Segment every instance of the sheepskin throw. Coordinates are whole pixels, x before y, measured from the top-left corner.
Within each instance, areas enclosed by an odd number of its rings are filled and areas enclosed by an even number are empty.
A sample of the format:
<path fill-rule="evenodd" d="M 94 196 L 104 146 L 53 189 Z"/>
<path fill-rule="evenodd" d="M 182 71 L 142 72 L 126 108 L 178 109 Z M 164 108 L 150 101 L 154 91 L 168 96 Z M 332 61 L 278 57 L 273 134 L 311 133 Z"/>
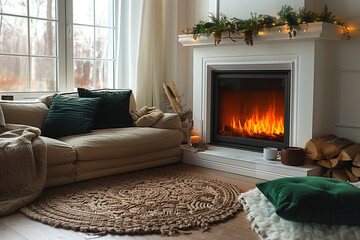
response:
<path fill-rule="evenodd" d="M 243 207 L 251 224 L 252 229 L 259 235 L 260 239 L 265 240 L 291 239 L 292 240 L 318 240 L 322 239 L 331 240 L 351 240 L 360 239 L 360 227 L 354 226 L 340 225 L 310 224 L 295 222 L 286 220 L 278 216 L 275 212 L 275 208 L 272 204 L 259 189 L 256 188 L 244 193 L 239 196 L 239 200 Z M 353 184 L 360 189 L 360 182 Z"/>

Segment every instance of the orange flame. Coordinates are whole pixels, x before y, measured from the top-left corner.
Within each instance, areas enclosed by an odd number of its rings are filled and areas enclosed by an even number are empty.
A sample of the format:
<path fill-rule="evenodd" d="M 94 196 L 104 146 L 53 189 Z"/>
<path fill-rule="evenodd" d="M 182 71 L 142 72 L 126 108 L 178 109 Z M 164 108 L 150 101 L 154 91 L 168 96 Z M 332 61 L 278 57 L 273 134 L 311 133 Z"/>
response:
<path fill-rule="evenodd" d="M 265 114 L 260 116 L 257 106 L 254 110 L 252 116 L 246 119 L 243 125 L 237 117 L 233 116 L 232 122 L 230 124 L 231 128 L 237 132 L 241 134 L 245 134 L 249 136 L 260 135 L 264 135 L 276 137 L 276 135 L 280 135 L 284 134 L 284 118 L 281 116 L 276 117 L 274 109 L 271 105 L 269 109 Z M 225 130 L 225 125 L 224 128 Z"/>
<path fill-rule="evenodd" d="M 244 116 L 240 117 L 240 114 L 232 116 L 232 119 L 227 119 L 228 123 L 225 122 L 220 131 L 220 134 L 225 135 L 247 137 L 257 137 L 262 136 L 278 138 L 282 138 L 284 134 L 284 116 L 280 114 L 276 114 L 275 98 L 273 98 L 266 111 L 262 112 L 259 111 L 259 105 L 256 105 L 251 112 L 251 113 L 246 116 L 244 122 L 241 122 L 239 118 L 244 119 Z"/>

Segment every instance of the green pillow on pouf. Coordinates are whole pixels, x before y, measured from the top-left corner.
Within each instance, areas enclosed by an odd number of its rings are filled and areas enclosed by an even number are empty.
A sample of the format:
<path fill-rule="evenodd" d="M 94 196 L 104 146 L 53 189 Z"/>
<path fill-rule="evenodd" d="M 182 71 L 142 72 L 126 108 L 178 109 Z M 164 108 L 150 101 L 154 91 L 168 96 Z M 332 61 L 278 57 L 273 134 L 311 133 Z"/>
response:
<path fill-rule="evenodd" d="M 100 102 L 100 98 L 83 99 L 79 98 L 62 96 L 58 94 L 54 94 L 51 103 L 49 111 L 45 119 L 42 129 L 42 136 L 51 137 L 58 137 L 76 134 L 87 133 L 91 132 L 91 129 L 93 125 L 94 118 L 98 108 Z"/>
<path fill-rule="evenodd" d="M 106 91 L 96 92 L 92 91 L 82 88 L 78 88 L 78 93 L 80 98 L 93 98 L 100 97 L 101 99 L 99 106 L 99 110 L 95 116 L 94 129 L 113 128 L 124 127 L 128 127 L 133 126 L 133 120 L 129 112 L 130 98 L 132 92 L 131 90 L 111 91 Z"/>
<path fill-rule="evenodd" d="M 298 177 L 294 178 L 284 178 L 266 182 L 257 183 L 256 186 L 267 198 L 275 206 L 275 212 L 281 217 L 288 220 L 304 223 L 334 224 L 360 226 L 360 189 L 342 180 L 319 177 Z"/>

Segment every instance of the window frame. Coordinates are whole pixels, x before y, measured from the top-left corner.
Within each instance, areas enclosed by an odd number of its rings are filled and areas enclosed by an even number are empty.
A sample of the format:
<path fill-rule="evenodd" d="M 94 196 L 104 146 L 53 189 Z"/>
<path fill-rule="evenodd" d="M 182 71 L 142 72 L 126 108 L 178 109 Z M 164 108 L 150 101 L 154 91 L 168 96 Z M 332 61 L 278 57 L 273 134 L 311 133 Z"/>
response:
<path fill-rule="evenodd" d="M 74 92 L 74 81 L 73 77 L 74 69 L 73 44 L 73 0 L 55 0 L 56 9 L 58 18 L 57 23 L 56 41 L 57 45 L 57 56 L 58 60 L 57 67 L 57 78 L 56 83 L 57 87 L 57 91 L 30 91 L 22 92 L 0 91 L 0 95 L 6 95 L 10 94 L 13 95 L 15 100 L 26 99 L 34 99 L 46 94 L 50 94 L 58 92 Z M 113 57 L 112 61 L 113 67 L 113 88 L 117 88 L 117 82 L 115 79 L 115 68 L 117 60 L 116 52 L 117 52 L 116 46 L 117 34 L 118 30 L 117 25 L 118 14 L 116 10 L 119 4 L 117 0 L 113 0 L 113 42 Z M 5 54 L 3 55 L 18 56 L 15 54 Z M 5 14 L 11 16 L 19 16 L 15 14 Z M 27 56 L 32 56 L 29 49 Z M 30 35 L 28 38 L 28 44 L 30 44 Z M 27 16 L 28 21 L 33 18 Z M 29 74 L 29 81 L 31 81 L 31 77 Z M 28 1 L 28 9 L 29 7 L 29 0 Z M 93 0 L 95 7 L 95 0 Z M 30 27 L 28 24 L 28 30 Z M 97 25 L 93 26 L 97 28 Z M 109 59 L 105 59 L 110 61 Z"/>
<path fill-rule="evenodd" d="M 60 59 L 65 45 L 61 47 L 59 42 L 61 30 L 60 7 L 64 1 L 59 0 L 55 0 L 55 16 L 57 16 L 57 19 L 49 19 L 41 17 L 37 17 L 31 16 L 30 11 L 30 0 L 27 0 L 27 8 L 26 6 L 27 15 L 21 15 L 9 13 L 2 13 L 3 16 L 7 16 L 21 18 L 26 19 L 27 25 L 27 53 L 1 53 L 1 56 L 27 57 L 28 69 L 27 73 L 28 77 L 28 91 L 0 91 L 0 95 L 5 95 L 9 94 L 13 95 L 17 99 L 25 99 L 37 97 L 49 92 L 55 92 L 53 91 L 31 91 L 31 85 L 32 65 L 31 63 L 32 59 L 37 58 L 53 59 L 57 60 L 56 65 L 56 89 L 59 90 L 60 88 L 60 78 L 62 74 L 60 70 Z M 31 50 L 31 33 L 30 35 L 31 27 L 30 20 L 36 20 L 47 21 L 57 23 L 57 25 L 55 28 L 55 39 L 57 48 L 55 50 L 57 55 L 52 56 L 33 54 Z"/>
<path fill-rule="evenodd" d="M 113 58 L 98 58 L 93 57 L 87 58 L 82 58 L 74 57 L 73 53 L 73 31 L 74 27 L 73 16 L 73 1 L 77 0 L 66 0 L 66 29 L 71 32 L 71 36 L 68 35 L 66 41 L 66 46 L 67 60 L 66 64 L 68 69 L 72 69 L 66 73 L 66 92 L 74 92 L 74 75 L 73 77 L 74 70 L 74 60 L 83 60 L 96 61 L 107 61 L 112 62 L 112 77 L 113 75 L 112 84 L 114 90 L 117 85 L 115 78 L 115 68 L 117 60 L 116 57 L 116 49 L 117 29 L 116 21 L 117 17 L 115 9 L 117 9 L 117 0 L 111 0 L 113 9 L 112 11 L 113 15 L 112 19 L 113 23 L 112 22 L 112 27 L 108 27 L 97 25 L 95 23 L 96 19 L 95 15 L 95 10 L 96 6 L 95 4 L 96 0 L 92 0 L 94 8 L 93 13 L 94 19 L 94 25 L 86 24 L 74 24 L 78 26 L 94 27 L 94 53 L 95 55 L 96 36 L 95 38 L 96 32 L 96 28 L 111 29 L 113 30 L 112 42 L 113 44 L 112 48 L 112 52 Z M 95 74 L 95 63 L 93 68 L 93 79 Z"/>

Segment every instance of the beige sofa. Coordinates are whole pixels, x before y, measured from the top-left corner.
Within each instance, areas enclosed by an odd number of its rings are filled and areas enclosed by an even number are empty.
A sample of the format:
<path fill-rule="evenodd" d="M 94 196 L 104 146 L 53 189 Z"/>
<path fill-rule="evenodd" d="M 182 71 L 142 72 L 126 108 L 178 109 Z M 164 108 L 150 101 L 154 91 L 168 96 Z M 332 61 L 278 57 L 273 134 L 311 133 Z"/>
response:
<path fill-rule="evenodd" d="M 56 139 L 46 137 L 42 137 L 47 146 L 47 178 L 46 187 L 55 186 L 110 175 L 164 165 L 179 162 L 181 159 L 181 149 L 180 145 L 183 138 L 181 131 L 181 122 L 179 117 L 175 114 L 165 114 L 153 127 L 137 127 L 117 128 L 93 130 L 91 133 L 67 136 Z M 40 98 L 40 102 L 0 102 L 4 115 L 6 123 L 10 123 L 23 124 L 37 127 L 41 129 L 49 108 L 51 100 L 50 96 Z M 135 110 L 135 102 L 132 95 L 130 103 L 130 110 Z M 77 96 L 77 93 L 73 93 L 69 96 Z"/>

